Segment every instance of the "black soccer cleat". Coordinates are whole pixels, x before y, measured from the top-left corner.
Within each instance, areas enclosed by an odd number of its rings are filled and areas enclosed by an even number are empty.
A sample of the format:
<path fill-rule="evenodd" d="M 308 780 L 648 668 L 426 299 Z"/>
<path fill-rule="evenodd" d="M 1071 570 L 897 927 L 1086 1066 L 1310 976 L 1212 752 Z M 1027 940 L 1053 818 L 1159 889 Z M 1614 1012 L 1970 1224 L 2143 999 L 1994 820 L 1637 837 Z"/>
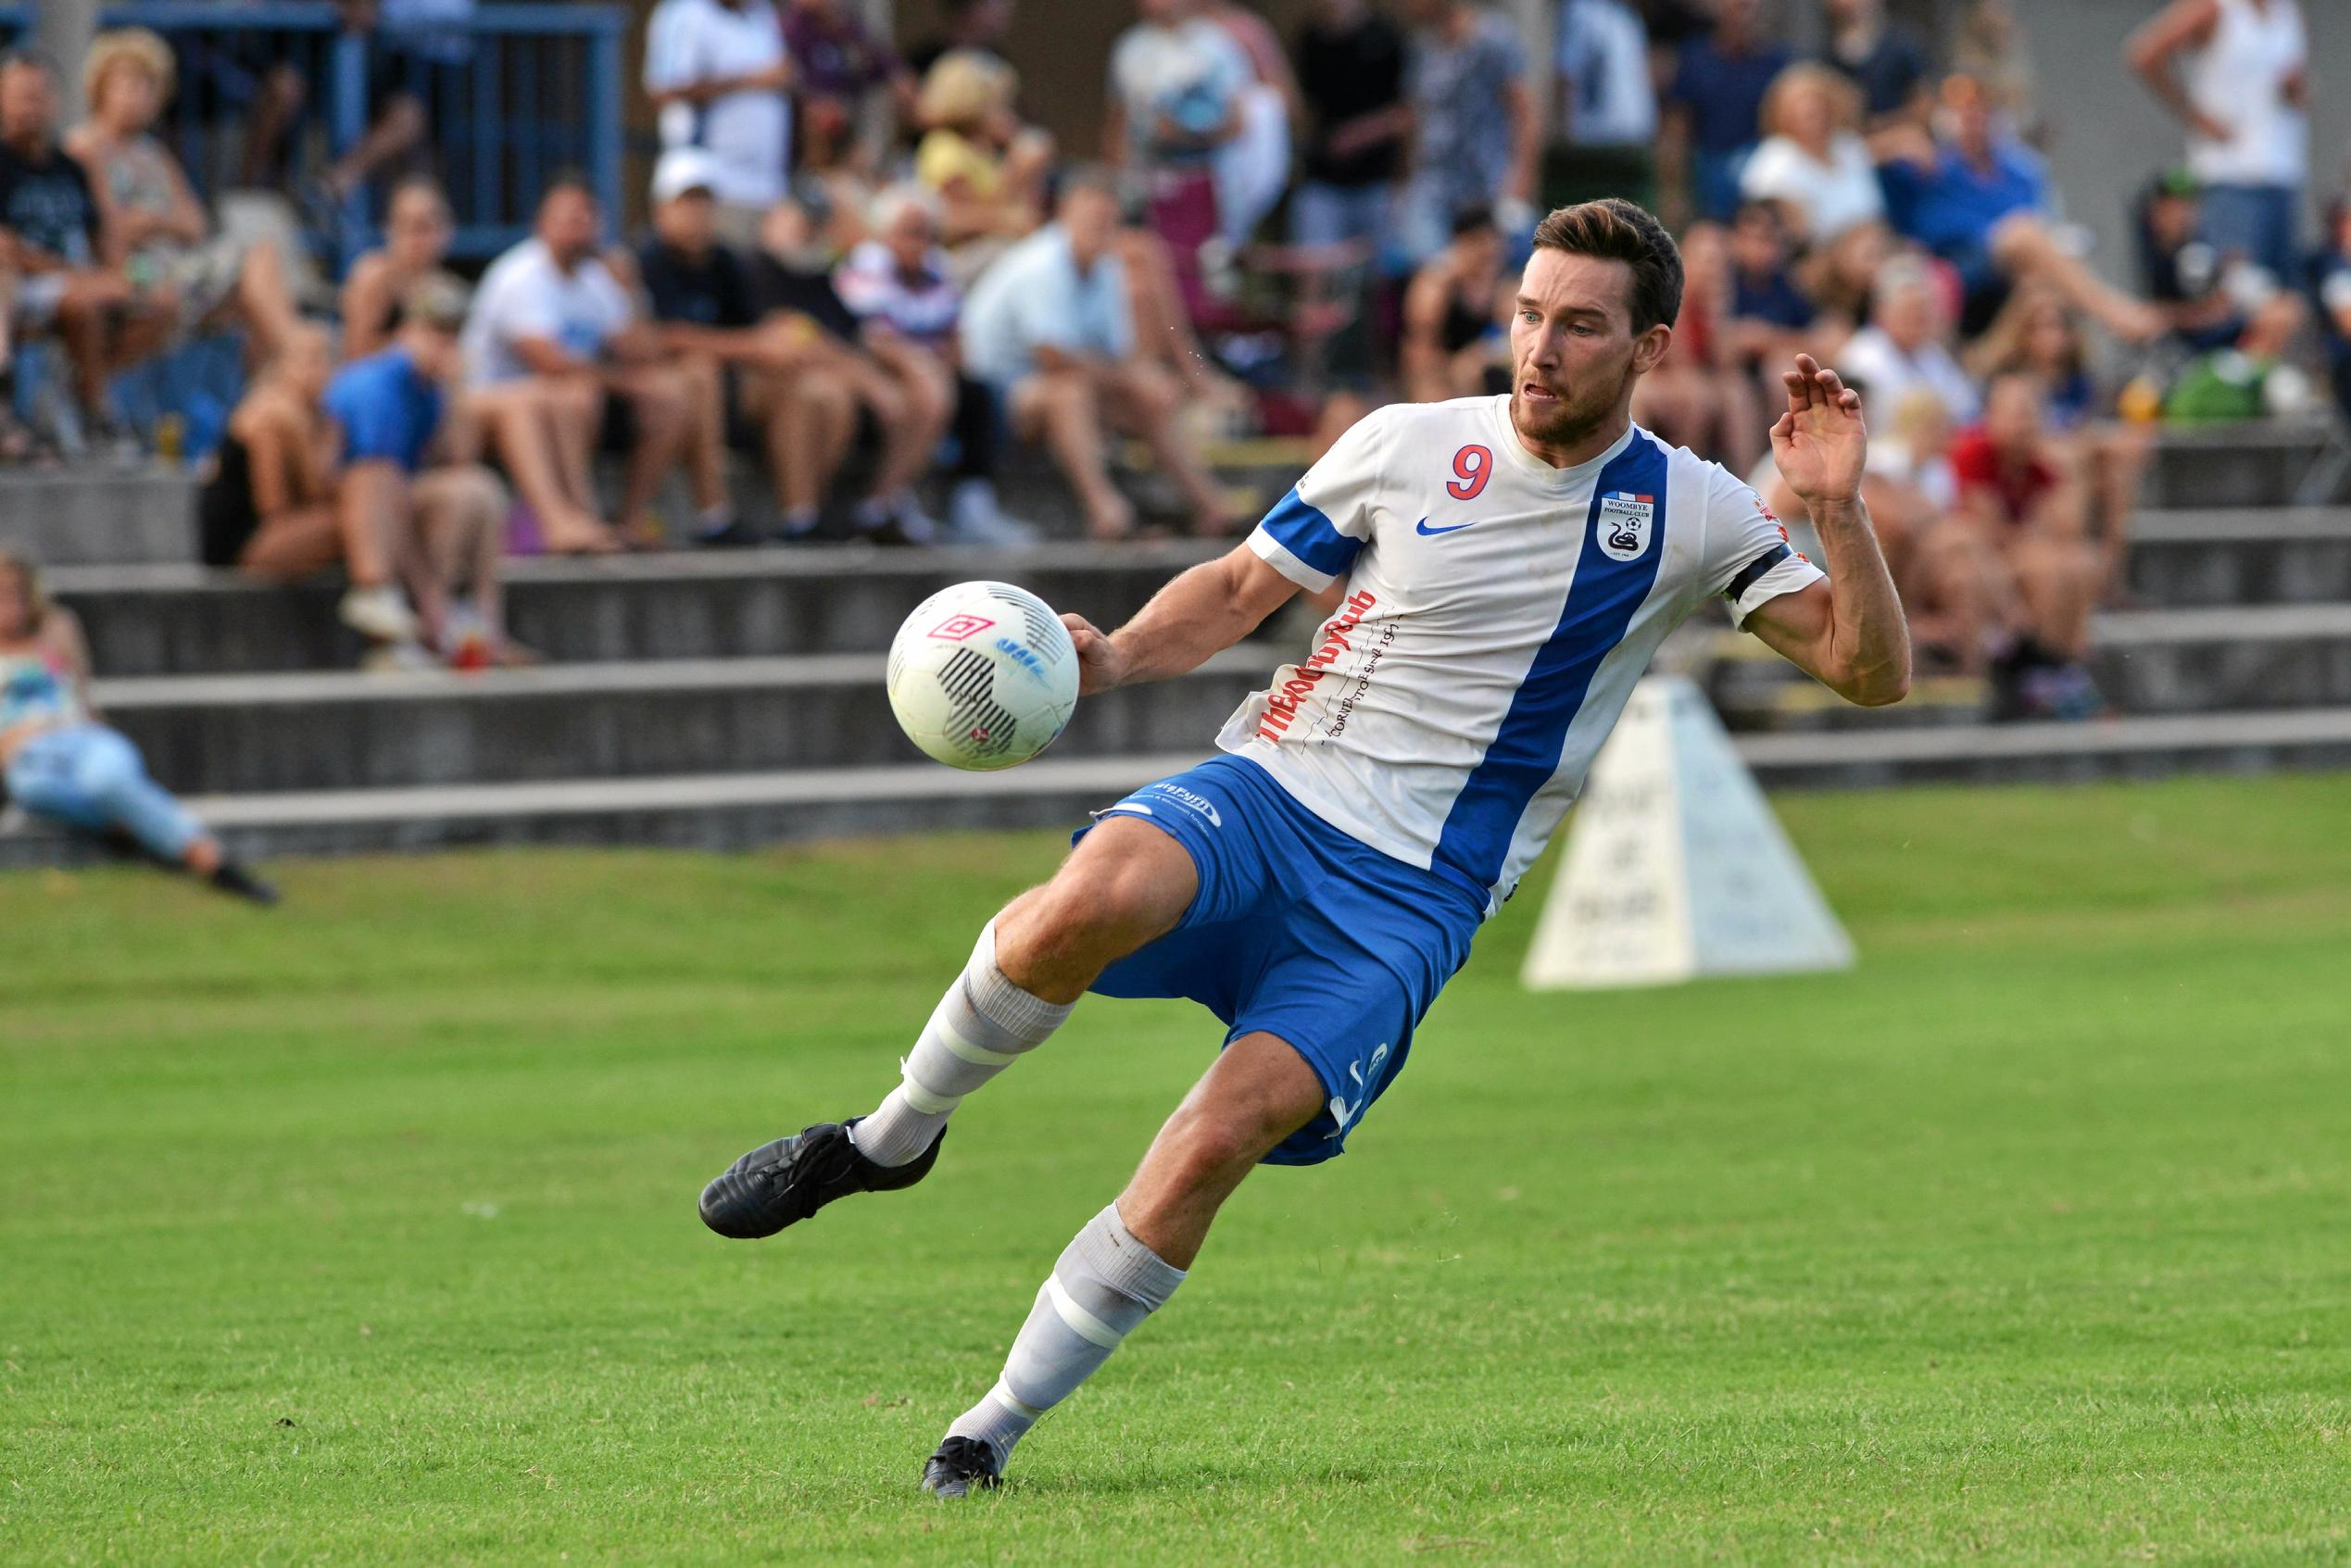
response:
<path fill-rule="evenodd" d="M 913 1161 L 896 1167 L 881 1165 L 857 1151 L 849 1134 L 851 1123 L 813 1124 L 798 1135 L 777 1139 L 745 1155 L 704 1188 L 698 1204 L 703 1223 L 718 1235 L 737 1239 L 762 1239 L 811 1216 L 823 1205 L 853 1193 L 900 1189 L 920 1181 L 935 1164 L 945 1131 Z"/>
<path fill-rule="evenodd" d="M 949 1435 L 925 1463 L 920 1485 L 924 1493 L 937 1498 L 960 1498 L 975 1489 L 995 1489 L 1001 1486 L 1000 1468 L 991 1446 L 983 1440 Z"/>

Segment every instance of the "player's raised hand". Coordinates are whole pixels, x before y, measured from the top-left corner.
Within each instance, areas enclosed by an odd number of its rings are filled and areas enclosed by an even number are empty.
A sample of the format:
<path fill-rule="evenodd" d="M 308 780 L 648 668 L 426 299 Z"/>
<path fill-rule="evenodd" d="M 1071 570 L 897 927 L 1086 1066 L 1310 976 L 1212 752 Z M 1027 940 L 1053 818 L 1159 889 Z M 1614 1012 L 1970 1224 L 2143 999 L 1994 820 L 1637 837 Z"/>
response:
<path fill-rule="evenodd" d="M 1082 616 L 1065 612 L 1060 618 L 1069 632 L 1080 663 L 1080 696 L 1089 696 L 1119 684 L 1121 663 L 1109 636 Z"/>
<path fill-rule="evenodd" d="M 1793 370 L 1782 375 L 1790 404 L 1770 431 L 1777 467 L 1790 486 L 1808 505 L 1849 502 L 1857 495 L 1867 453 L 1867 432 L 1858 394 L 1843 385 L 1834 370 L 1824 369 L 1809 355 L 1798 355 Z"/>

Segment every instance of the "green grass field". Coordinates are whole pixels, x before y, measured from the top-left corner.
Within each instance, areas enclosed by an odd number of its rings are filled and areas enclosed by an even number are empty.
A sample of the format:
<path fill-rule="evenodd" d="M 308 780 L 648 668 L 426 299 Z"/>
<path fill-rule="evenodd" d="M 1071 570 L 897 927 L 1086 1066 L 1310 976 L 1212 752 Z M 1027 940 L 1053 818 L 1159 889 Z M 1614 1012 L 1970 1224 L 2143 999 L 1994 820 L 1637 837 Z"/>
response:
<path fill-rule="evenodd" d="M 1515 981 L 1537 897 L 1511 907 L 1420 1035 L 1412 1065 L 1333 1166 L 1255 1177 L 1171 1308 L 1024 1445 L 1003 1494 L 939 1506 L 911 1486 L 943 1424 L 987 1385 L 1052 1256 L 1116 1187 L 1217 1036 L 1188 1005 L 1090 1002 L 1063 1034 L 964 1109 L 941 1172 L 918 1191 L 854 1201 L 772 1243 L 721 1243 L 694 1218 L 700 1182 L 756 1140 L 873 1102 L 987 911 L 1055 862 L 1055 834 L 949 838 L 716 859 L 635 853 L 494 855 L 282 867 L 291 905 L 265 917 L 135 870 L 0 878 L 0 1559 L 15 1562 L 2351 1562 L 2351 776 L 2103 789 L 1829 796 L 1781 800 L 1781 812 L 1865 954 L 1855 974 L 1602 995 L 1530 997 Z"/>

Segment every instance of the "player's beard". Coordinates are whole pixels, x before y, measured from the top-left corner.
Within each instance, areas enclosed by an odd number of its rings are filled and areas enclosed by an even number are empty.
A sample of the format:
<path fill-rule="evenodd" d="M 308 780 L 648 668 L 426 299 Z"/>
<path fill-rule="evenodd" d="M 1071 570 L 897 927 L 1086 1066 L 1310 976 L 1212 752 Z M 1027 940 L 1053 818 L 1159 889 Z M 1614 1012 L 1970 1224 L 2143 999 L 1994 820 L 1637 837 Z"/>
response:
<path fill-rule="evenodd" d="M 1532 377 L 1521 376 L 1511 396 L 1510 412 L 1515 428 L 1524 440 L 1540 446 L 1557 448 L 1571 446 L 1588 437 L 1612 417 L 1623 402 L 1633 374 L 1628 362 L 1622 373 L 1603 388 L 1588 383 L 1578 389 L 1581 395 L 1560 395 L 1560 388 L 1546 380 L 1542 383 L 1555 394 L 1553 403 L 1531 408 L 1522 389 Z"/>

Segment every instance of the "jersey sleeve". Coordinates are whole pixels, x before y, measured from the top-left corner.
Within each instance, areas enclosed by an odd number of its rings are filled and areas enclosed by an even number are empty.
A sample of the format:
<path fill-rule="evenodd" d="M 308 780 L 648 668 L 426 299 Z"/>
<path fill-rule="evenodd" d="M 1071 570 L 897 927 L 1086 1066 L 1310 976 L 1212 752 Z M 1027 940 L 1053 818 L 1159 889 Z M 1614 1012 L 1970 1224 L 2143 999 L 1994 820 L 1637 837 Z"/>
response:
<path fill-rule="evenodd" d="M 1286 577 L 1312 593 L 1326 589 L 1347 573 L 1372 534 L 1373 515 L 1386 445 L 1385 409 L 1365 417 L 1349 429 L 1268 513 L 1248 538 L 1249 548 Z"/>
<path fill-rule="evenodd" d="M 1706 594 L 1720 595 L 1729 605 L 1734 623 L 1743 629 L 1753 613 L 1769 600 L 1827 580 L 1823 572 L 1792 546 L 1785 528 L 1753 489 L 1726 472 L 1718 472 L 1709 497 L 1703 571 Z"/>

